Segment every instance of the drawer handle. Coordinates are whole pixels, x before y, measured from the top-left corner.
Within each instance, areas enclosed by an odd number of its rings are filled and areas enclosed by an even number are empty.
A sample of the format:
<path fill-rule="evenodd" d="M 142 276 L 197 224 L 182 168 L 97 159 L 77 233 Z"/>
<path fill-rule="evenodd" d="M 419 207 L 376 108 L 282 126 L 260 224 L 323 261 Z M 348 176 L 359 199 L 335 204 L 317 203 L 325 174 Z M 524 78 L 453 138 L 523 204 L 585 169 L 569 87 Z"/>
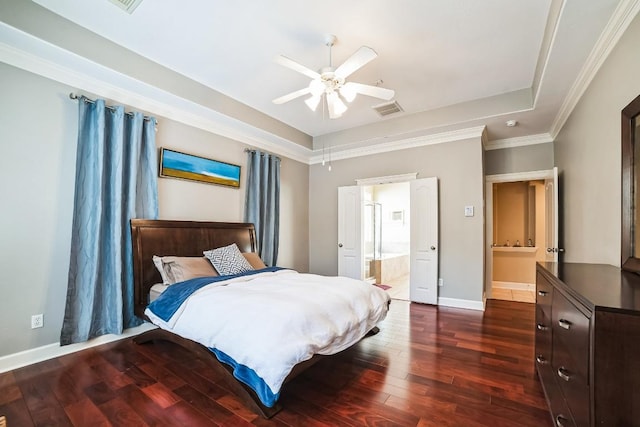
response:
<path fill-rule="evenodd" d="M 557 427 L 565 427 L 569 425 L 568 422 L 568 421 L 564 416 L 560 415 L 558 415 L 557 417 L 556 415 L 555 422 Z"/>
<path fill-rule="evenodd" d="M 567 371 L 564 367 L 560 367 L 559 369 L 558 367 L 557 373 L 560 378 L 568 382 L 569 380 L 570 382 L 571 377 L 568 370 Z"/>
<path fill-rule="evenodd" d="M 545 331 L 548 330 L 548 327 L 542 324 L 538 323 L 537 325 L 537 329 L 541 331 Z"/>
<path fill-rule="evenodd" d="M 545 296 L 549 293 L 546 291 L 539 290 L 538 293 L 539 296 Z"/>
<path fill-rule="evenodd" d="M 568 330 L 571 328 L 572 322 L 569 321 L 564 319 L 560 319 L 558 322 L 560 327 L 564 328 L 564 329 Z"/>
<path fill-rule="evenodd" d="M 548 362 L 542 355 L 538 355 L 536 358 L 537 363 L 541 364 L 542 365 L 547 364 Z"/>

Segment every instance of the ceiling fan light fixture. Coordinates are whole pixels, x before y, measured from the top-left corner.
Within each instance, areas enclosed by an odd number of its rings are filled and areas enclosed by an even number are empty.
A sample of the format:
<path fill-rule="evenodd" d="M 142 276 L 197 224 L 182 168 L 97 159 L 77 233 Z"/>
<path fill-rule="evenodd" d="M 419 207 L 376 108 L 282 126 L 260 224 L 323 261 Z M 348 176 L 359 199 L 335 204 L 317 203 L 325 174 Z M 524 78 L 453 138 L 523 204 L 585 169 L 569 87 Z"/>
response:
<path fill-rule="evenodd" d="M 326 94 L 327 105 L 329 113 L 330 118 L 339 118 L 347 109 L 346 105 L 342 101 L 339 97 L 337 92 L 331 92 Z"/>
<path fill-rule="evenodd" d="M 324 93 L 326 89 L 326 85 L 319 79 L 314 79 L 310 82 L 309 86 L 309 90 L 312 95 L 316 96 L 320 96 Z"/>
<path fill-rule="evenodd" d="M 312 96 L 308 98 L 304 101 L 307 106 L 313 111 L 315 112 L 322 98 L 321 94 L 318 95 L 314 94 Z"/>
<path fill-rule="evenodd" d="M 339 91 L 342 96 L 347 102 L 351 103 L 356 98 L 357 94 L 357 92 L 350 83 L 347 83 L 340 87 Z"/>

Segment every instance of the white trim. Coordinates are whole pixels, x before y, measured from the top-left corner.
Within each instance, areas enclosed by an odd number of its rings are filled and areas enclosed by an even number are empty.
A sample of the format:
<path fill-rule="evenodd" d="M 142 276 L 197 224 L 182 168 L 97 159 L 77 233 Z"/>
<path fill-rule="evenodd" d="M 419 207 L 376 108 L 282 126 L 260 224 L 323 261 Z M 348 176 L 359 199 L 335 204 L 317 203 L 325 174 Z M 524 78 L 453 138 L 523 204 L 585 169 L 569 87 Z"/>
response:
<path fill-rule="evenodd" d="M 492 284 L 492 288 L 499 289 L 521 290 L 525 290 L 530 291 L 535 290 L 536 286 L 534 283 L 515 282 L 493 281 Z"/>
<path fill-rule="evenodd" d="M 39 362 L 58 357 L 107 343 L 135 336 L 158 327 L 150 323 L 145 323 L 139 326 L 125 330 L 121 335 L 108 334 L 83 343 L 74 344 L 63 346 L 57 343 L 47 345 L 0 357 L 0 373 L 6 372 Z"/>
<path fill-rule="evenodd" d="M 357 185 L 361 186 L 386 184 L 391 183 L 396 183 L 405 182 L 417 179 L 417 172 L 413 173 L 410 173 L 398 175 L 360 179 L 355 179 Z"/>
<path fill-rule="evenodd" d="M 552 143 L 553 139 L 549 133 L 540 134 L 527 136 L 517 137 L 505 139 L 489 141 L 484 144 L 485 150 L 492 150 L 525 146 L 546 143 Z"/>
<path fill-rule="evenodd" d="M 550 129 L 550 135 L 555 139 L 582 96 L 606 59 L 618 42 L 628 27 L 640 10 L 640 0 L 622 0 L 619 4 L 586 61 L 574 83 L 569 91 L 554 120 Z"/>
<path fill-rule="evenodd" d="M 468 300 L 452 298 L 438 297 L 438 305 L 442 306 L 466 309 L 478 310 L 479 311 L 484 311 L 485 305 L 482 301 Z"/>
<path fill-rule="evenodd" d="M 485 182 L 490 183 L 513 182 L 546 179 L 553 179 L 553 169 L 549 170 L 543 170 L 524 172 L 502 174 L 490 175 L 485 175 Z"/>
<path fill-rule="evenodd" d="M 341 148 L 340 151 L 331 151 L 331 160 L 333 161 L 369 155 L 389 152 L 399 150 L 419 147 L 474 138 L 481 138 L 485 131 L 485 125 L 475 127 L 415 137 L 352 148 Z M 314 154 L 310 158 L 309 165 L 317 164 L 322 162 L 322 149 L 314 150 Z"/>

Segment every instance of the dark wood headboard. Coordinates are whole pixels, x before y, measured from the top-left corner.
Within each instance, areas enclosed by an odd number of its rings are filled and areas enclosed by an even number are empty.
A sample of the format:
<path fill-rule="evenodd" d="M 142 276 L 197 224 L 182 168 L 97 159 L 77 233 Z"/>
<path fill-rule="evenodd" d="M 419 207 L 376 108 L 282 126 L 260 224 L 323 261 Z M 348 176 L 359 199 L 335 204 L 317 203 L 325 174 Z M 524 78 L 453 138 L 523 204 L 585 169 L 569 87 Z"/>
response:
<path fill-rule="evenodd" d="M 153 255 L 162 256 L 203 256 L 203 251 L 236 243 L 241 252 L 255 252 L 257 247 L 254 224 L 247 223 L 207 222 L 159 220 L 132 219 L 131 223 L 133 256 L 135 313 L 139 318 L 144 318 L 144 311 L 148 303 L 150 287 L 163 281 L 152 260 Z"/>

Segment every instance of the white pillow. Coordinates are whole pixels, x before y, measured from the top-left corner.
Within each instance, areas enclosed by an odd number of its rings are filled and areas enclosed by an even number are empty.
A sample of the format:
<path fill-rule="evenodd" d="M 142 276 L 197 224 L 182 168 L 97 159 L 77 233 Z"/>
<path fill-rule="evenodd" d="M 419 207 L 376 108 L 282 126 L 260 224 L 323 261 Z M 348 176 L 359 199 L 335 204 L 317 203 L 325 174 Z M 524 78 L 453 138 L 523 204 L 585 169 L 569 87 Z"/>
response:
<path fill-rule="evenodd" d="M 160 257 L 155 255 L 152 257 L 153 261 L 153 262 L 161 276 L 164 285 L 168 285 L 172 283 L 165 270 L 163 262 L 162 257 Z"/>
<path fill-rule="evenodd" d="M 232 275 L 254 270 L 250 263 L 244 257 L 235 243 L 231 244 L 231 245 L 210 250 L 203 252 L 204 256 L 208 259 L 220 275 Z"/>

